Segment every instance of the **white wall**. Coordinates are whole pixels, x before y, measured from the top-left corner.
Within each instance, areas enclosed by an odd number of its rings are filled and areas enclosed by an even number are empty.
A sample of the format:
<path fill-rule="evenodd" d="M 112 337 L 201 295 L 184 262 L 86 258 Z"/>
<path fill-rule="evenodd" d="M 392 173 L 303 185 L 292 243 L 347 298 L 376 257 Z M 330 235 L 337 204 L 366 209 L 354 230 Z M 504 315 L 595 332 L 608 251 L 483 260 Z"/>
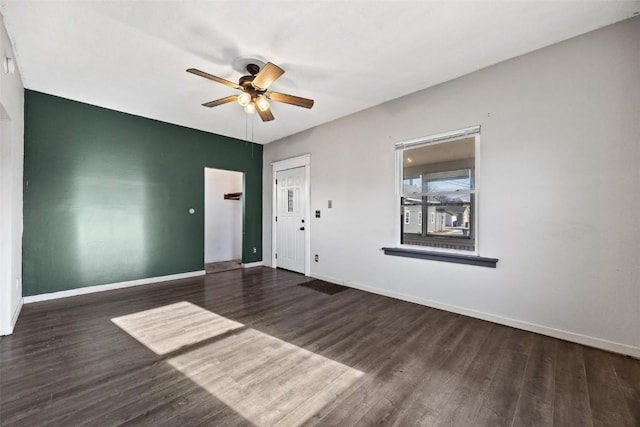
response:
<path fill-rule="evenodd" d="M 0 24 L 0 214 L 0 335 L 11 334 L 22 303 L 21 257 L 22 247 L 22 188 L 24 145 L 24 90 L 17 66 L 14 74 L 6 74 L 1 64 L 5 57 L 15 58 L 3 21 Z"/>
<path fill-rule="evenodd" d="M 271 260 L 271 162 L 310 152 L 311 156 L 311 210 L 322 210 L 322 218 L 310 218 L 312 254 L 320 254 L 320 263 L 312 263 L 312 275 L 341 283 L 620 352 L 640 356 L 640 93 L 640 17 L 557 44 L 264 146 L 264 260 Z M 396 246 L 399 209 L 395 192 L 394 142 L 477 125 L 482 125 L 479 176 L 479 254 L 500 259 L 496 269 L 383 255 L 380 247 Z M 333 200 L 333 209 L 327 209 L 327 199 Z"/>
<path fill-rule="evenodd" d="M 243 201 L 224 200 L 224 193 L 243 192 L 243 173 L 224 170 L 205 168 L 205 263 L 242 259 L 242 209 Z"/>

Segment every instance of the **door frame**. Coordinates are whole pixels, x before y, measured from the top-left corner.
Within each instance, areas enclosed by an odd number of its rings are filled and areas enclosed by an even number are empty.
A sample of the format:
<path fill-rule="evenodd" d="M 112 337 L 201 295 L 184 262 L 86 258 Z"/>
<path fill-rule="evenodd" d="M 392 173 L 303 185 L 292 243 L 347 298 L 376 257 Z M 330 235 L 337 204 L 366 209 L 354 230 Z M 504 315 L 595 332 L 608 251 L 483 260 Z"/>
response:
<path fill-rule="evenodd" d="M 271 239 L 272 243 L 271 258 L 271 265 L 273 269 L 277 267 L 276 251 L 277 245 L 276 221 L 277 205 L 277 197 L 276 178 L 277 172 L 289 169 L 304 167 L 305 177 L 304 193 L 305 197 L 304 209 L 305 229 L 305 239 L 304 272 L 305 276 L 310 276 L 310 251 L 310 224 L 311 226 L 310 215 L 311 211 L 310 204 L 310 174 L 311 154 L 305 154 L 300 156 L 273 162 L 271 163 L 272 169 L 272 220 Z"/>
<path fill-rule="evenodd" d="M 242 265 L 244 266 L 243 259 L 244 259 L 245 231 L 245 206 L 246 184 L 246 173 L 243 171 L 227 169 L 211 166 L 204 166 L 203 173 L 203 185 L 204 189 L 203 196 L 203 216 L 202 233 L 204 242 L 203 251 L 203 267 L 206 271 L 207 259 L 207 226 L 207 214 L 212 212 L 207 212 L 207 197 L 210 196 L 207 192 L 207 169 L 215 171 L 228 172 L 236 173 L 240 174 L 242 183 L 241 188 L 241 194 L 240 198 L 241 204 L 241 213 L 240 220 L 241 224 L 240 237 L 240 260 Z"/>

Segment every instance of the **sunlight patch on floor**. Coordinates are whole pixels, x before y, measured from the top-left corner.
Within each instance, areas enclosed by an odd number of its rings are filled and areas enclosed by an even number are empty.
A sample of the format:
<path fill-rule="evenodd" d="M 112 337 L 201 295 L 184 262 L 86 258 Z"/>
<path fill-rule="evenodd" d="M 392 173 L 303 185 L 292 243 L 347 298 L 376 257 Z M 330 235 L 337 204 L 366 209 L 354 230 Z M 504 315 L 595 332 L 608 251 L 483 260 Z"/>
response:
<path fill-rule="evenodd" d="M 111 319 L 115 324 L 155 353 L 159 355 L 163 355 L 243 327 L 244 325 L 213 313 L 189 302 L 183 301 L 172 304 L 119 317 Z"/>
<path fill-rule="evenodd" d="M 182 349 L 177 355 L 169 355 L 165 361 L 256 426 L 290 426 L 302 424 L 354 384 L 365 373 L 328 358 L 251 328 L 243 328 L 242 324 L 213 313 L 187 302 L 182 302 L 112 319 L 114 323 L 140 342 L 159 355 Z M 217 340 L 203 341 L 230 331 L 234 332 Z"/>
<path fill-rule="evenodd" d="M 246 329 L 224 339 L 169 359 L 170 364 L 254 424 L 258 426 L 271 426 L 279 422 L 287 426 L 300 424 L 325 406 L 363 375 L 360 371 L 253 329 Z"/>

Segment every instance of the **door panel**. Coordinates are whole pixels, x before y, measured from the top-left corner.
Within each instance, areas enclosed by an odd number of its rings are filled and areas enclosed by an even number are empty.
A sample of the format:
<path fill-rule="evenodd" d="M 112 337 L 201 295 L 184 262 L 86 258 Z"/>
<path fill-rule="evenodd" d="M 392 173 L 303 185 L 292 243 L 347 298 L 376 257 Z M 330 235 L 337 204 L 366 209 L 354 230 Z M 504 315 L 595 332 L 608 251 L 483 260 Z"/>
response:
<path fill-rule="evenodd" d="M 304 274 L 305 258 L 305 207 L 306 203 L 305 196 L 305 167 L 280 171 L 276 173 L 276 205 L 276 266 Z"/>

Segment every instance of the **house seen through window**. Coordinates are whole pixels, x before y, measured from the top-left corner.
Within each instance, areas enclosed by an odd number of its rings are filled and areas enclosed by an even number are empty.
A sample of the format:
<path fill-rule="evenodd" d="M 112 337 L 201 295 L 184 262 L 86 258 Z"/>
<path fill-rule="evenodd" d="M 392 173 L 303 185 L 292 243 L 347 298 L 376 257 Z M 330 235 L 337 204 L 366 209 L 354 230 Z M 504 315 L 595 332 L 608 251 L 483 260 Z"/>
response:
<path fill-rule="evenodd" d="M 402 168 L 401 211 L 403 218 L 401 222 L 401 244 L 406 245 L 458 251 L 473 252 L 477 251 L 477 226 L 476 213 L 477 193 L 475 173 L 476 169 L 476 152 L 478 133 L 450 139 L 442 139 L 432 142 L 418 143 L 402 149 L 401 154 Z M 429 218 L 429 221 L 422 221 L 422 217 Z"/>

